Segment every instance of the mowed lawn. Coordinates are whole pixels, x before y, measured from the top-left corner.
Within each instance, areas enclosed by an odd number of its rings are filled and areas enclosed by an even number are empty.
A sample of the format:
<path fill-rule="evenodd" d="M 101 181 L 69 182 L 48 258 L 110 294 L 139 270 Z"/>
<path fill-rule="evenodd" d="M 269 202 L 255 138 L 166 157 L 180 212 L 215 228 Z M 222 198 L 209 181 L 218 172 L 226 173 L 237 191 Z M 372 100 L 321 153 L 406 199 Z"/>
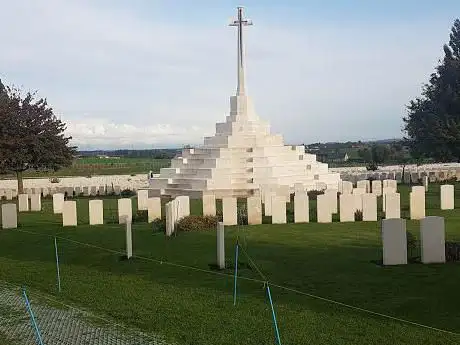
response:
<path fill-rule="evenodd" d="M 397 267 L 381 267 L 377 263 L 381 258 L 380 222 L 286 224 L 282 225 L 238 226 L 226 228 L 226 254 L 228 269 L 219 272 L 213 269 L 216 259 L 216 232 L 181 233 L 171 238 L 152 232 L 150 224 L 133 223 L 133 244 L 135 259 L 124 261 L 121 254 L 103 250 L 124 251 L 125 235 L 123 227 L 116 224 L 91 227 L 87 225 L 87 199 L 79 199 L 78 204 L 80 225 L 76 228 L 62 228 L 60 216 L 52 215 L 50 200 L 44 200 L 42 213 L 21 213 L 19 230 L 0 230 L 0 280 L 27 286 L 30 290 L 53 295 L 65 302 L 128 325 L 161 335 L 178 344 L 210 345 L 221 344 L 275 344 L 271 311 L 262 280 L 269 280 L 277 316 L 282 344 L 460 344 L 460 335 L 440 331 L 460 332 L 460 263 L 424 265 L 416 263 Z M 427 195 L 427 215 L 441 215 L 446 217 L 446 240 L 460 242 L 460 210 L 439 211 L 439 185 L 432 184 Z M 244 250 L 240 251 L 239 273 L 243 279 L 239 279 L 237 305 L 233 307 L 233 282 L 234 248 L 237 236 Z M 56 234 L 58 238 L 61 266 L 62 292 L 57 294 L 53 238 Z M 116 199 L 105 201 L 107 221 L 113 220 L 116 213 Z M 408 214 L 408 187 L 401 186 L 403 216 Z M 408 229 L 418 238 L 419 221 L 407 221 Z M 421 324 L 416 325 L 370 313 L 365 310 Z M 460 184 L 456 183 L 456 205 L 460 207 Z M 200 204 L 192 203 L 193 213 L 199 213 Z M 313 216 L 316 203 L 311 202 Z M 363 310 L 352 309 L 344 305 L 354 306 Z M 37 232 L 37 235 L 17 231 Z M 250 256 L 252 264 L 244 252 Z"/>

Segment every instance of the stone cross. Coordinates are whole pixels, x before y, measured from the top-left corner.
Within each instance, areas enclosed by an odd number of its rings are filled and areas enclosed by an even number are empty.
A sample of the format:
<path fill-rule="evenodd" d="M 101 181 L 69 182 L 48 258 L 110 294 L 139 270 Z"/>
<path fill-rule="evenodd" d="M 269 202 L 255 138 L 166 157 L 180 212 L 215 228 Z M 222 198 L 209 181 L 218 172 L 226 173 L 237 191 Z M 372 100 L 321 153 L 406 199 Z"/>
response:
<path fill-rule="evenodd" d="M 252 21 L 243 18 L 243 7 L 237 7 L 238 15 L 237 20 L 235 20 L 229 25 L 238 27 L 238 79 L 237 92 L 237 96 L 245 95 L 245 88 L 244 67 L 244 63 L 243 56 L 244 58 L 243 39 L 243 26 L 247 26 L 252 25 Z"/>

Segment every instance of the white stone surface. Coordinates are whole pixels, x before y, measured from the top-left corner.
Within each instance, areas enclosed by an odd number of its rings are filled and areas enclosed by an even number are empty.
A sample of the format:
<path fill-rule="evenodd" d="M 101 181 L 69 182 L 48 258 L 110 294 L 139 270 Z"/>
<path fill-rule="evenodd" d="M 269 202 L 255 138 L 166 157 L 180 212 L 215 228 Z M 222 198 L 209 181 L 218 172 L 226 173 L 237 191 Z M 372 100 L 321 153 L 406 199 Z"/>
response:
<path fill-rule="evenodd" d="M 443 263 L 446 261 L 445 252 L 445 225 L 443 217 L 429 216 L 421 220 L 420 225 L 421 253 L 421 259 L 422 263 Z"/>
<path fill-rule="evenodd" d="M 148 195 L 148 190 L 146 189 L 144 190 L 138 190 L 137 193 L 137 209 L 140 210 L 146 210 L 148 209 L 147 202 L 149 196 Z"/>
<path fill-rule="evenodd" d="M 386 208 L 386 195 L 388 194 L 392 194 L 397 193 L 397 189 L 392 186 L 384 186 L 382 190 L 382 208 L 384 212 L 386 211 L 385 206 Z"/>
<path fill-rule="evenodd" d="M 356 209 L 355 204 L 355 197 L 357 196 L 350 194 L 343 194 L 341 195 L 340 196 L 340 222 L 354 222 L 355 220 L 355 213 Z"/>
<path fill-rule="evenodd" d="M 11 200 L 13 199 L 13 194 L 14 194 L 12 189 L 6 189 L 5 194 L 6 200 L 10 201 Z"/>
<path fill-rule="evenodd" d="M 76 201 L 64 201 L 63 203 L 62 212 L 62 216 L 63 226 L 77 226 L 77 212 Z"/>
<path fill-rule="evenodd" d="M 341 193 L 344 194 L 351 194 L 353 190 L 353 183 L 348 181 L 342 181 L 342 189 Z"/>
<path fill-rule="evenodd" d="M 119 199 L 118 200 L 118 214 L 119 224 L 123 224 L 127 221 L 132 222 L 132 200 L 129 198 L 121 198 Z"/>
<path fill-rule="evenodd" d="M 176 220 L 177 209 L 178 205 L 177 200 L 172 200 L 165 205 L 166 225 L 166 236 L 170 236 L 174 233 Z"/>
<path fill-rule="evenodd" d="M 204 194 L 202 198 L 203 210 L 203 215 L 214 216 L 216 215 L 216 200 L 215 195 L 211 194 Z"/>
<path fill-rule="evenodd" d="M 364 189 L 364 193 L 369 193 L 370 191 L 370 181 L 368 180 L 360 180 L 358 181 L 357 182 L 357 188 Z"/>
<path fill-rule="evenodd" d="M 285 197 L 281 196 L 273 196 L 272 199 L 272 224 L 285 224 L 286 222 L 286 201 Z"/>
<path fill-rule="evenodd" d="M 407 246 L 406 223 L 406 219 L 382 219 L 382 232 L 383 254 L 383 265 L 402 265 L 407 264 Z"/>
<path fill-rule="evenodd" d="M 89 200 L 89 224 L 92 225 L 99 225 L 104 224 L 103 207 L 103 200 Z"/>
<path fill-rule="evenodd" d="M 181 219 L 190 215 L 190 198 L 187 196 L 177 196 L 176 199 L 178 204 L 177 205 L 177 221 Z"/>
<path fill-rule="evenodd" d="M 220 270 L 221 269 L 225 269 L 225 241 L 224 228 L 224 224 L 220 221 L 217 226 L 217 264 Z"/>
<path fill-rule="evenodd" d="M 126 236 L 126 255 L 127 259 L 130 259 L 131 258 L 133 254 L 132 243 L 132 225 L 131 221 L 127 220 L 125 224 L 126 226 L 125 232 Z"/>
<path fill-rule="evenodd" d="M 372 183 L 372 194 L 375 194 L 377 196 L 381 196 L 382 194 L 382 181 L 378 180 L 373 180 Z"/>
<path fill-rule="evenodd" d="M 424 176 L 422 179 L 424 188 L 425 188 L 425 192 L 428 192 L 429 188 L 429 181 L 428 176 Z"/>
<path fill-rule="evenodd" d="M 454 209 L 455 207 L 454 185 L 441 185 L 440 189 L 441 207 L 442 210 L 447 210 Z"/>
<path fill-rule="evenodd" d="M 307 192 L 303 191 L 297 191 L 294 196 L 294 222 L 297 223 L 305 223 L 309 222 L 309 198 Z"/>
<path fill-rule="evenodd" d="M 60 193 L 55 193 L 57 194 L 53 194 L 53 213 L 56 214 L 60 214 L 63 212 L 64 198 L 64 194 Z"/>
<path fill-rule="evenodd" d="M 1 209 L 2 215 L 1 219 L 2 229 L 8 229 L 17 228 L 17 211 L 16 204 L 10 203 L 4 204 L 2 204 Z"/>
<path fill-rule="evenodd" d="M 30 196 L 30 210 L 33 211 L 41 211 L 42 207 L 41 202 L 41 194 L 34 194 Z"/>
<path fill-rule="evenodd" d="M 154 221 L 156 219 L 161 219 L 161 214 L 162 210 L 161 205 L 161 198 L 157 197 L 151 197 L 153 198 L 148 198 L 147 202 L 148 218 L 148 222 L 150 223 Z"/>
<path fill-rule="evenodd" d="M 262 224 L 262 209 L 261 198 L 257 196 L 247 197 L 247 203 L 248 223 L 249 225 L 253 225 Z"/>
<path fill-rule="evenodd" d="M 262 192 L 262 196 L 263 200 L 262 201 L 264 205 L 264 215 L 267 216 L 271 216 L 272 214 L 272 197 L 277 195 L 276 194 L 270 190 L 263 190 Z"/>
<path fill-rule="evenodd" d="M 19 194 L 18 197 L 18 206 L 19 212 L 25 212 L 29 211 L 29 198 L 28 194 Z"/>
<path fill-rule="evenodd" d="M 317 196 L 317 222 L 320 223 L 328 223 L 332 222 L 332 213 L 330 207 L 330 202 L 327 196 L 323 194 Z"/>
<path fill-rule="evenodd" d="M 398 193 L 388 193 L 384 195 L 386 196 L 385 201 L 386 205 L 385 206 L 385 218 L 388 219 L 396 219 L 400 218 L 400 194 Z"/>
<path fill-rule="evenodd" d="M 410 219 L 415 220 L 419 220 L 425 217 L 425 192 L 423 187 L 422 185 L 423 191 L 418 190 L 410 192 Z"/>
<path fill-rule="evenodd" d="M 326 189 L 324 193 L 327 197 L 328 198 L 331 211 L 331 213 L 337 213 L 338 211 L 338 197 L 337 199 L 338 190 L 336 189 Z"/>
<path fill-rule="evenodd" d="M 237 198 L 231 197 L 225 197 L 222 199 L 223 217 L 223 224 L 228 226 L 233 225 L 237 225 Z"/>
<path fill-rule="evenodd" d="M 367 193 L 362 193 L 364 194 L 352 194 L 353 198 L 353 203 L 355 212 L 356 211 L 362 211 L 363 209 L 362 196 Z"/>
<path fill-rule="evenodd" d="M 376 194 L 372 193 L 367 193 L 362 195 L 363 214 L 363 221 L 377 221 L 377 198 Z"/>

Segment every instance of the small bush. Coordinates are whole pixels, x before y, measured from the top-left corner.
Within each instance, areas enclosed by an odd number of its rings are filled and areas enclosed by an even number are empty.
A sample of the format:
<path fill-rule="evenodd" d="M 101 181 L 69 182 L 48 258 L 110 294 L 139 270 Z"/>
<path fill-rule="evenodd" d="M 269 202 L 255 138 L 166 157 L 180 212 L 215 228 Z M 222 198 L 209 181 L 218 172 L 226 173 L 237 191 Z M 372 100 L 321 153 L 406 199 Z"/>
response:
<path fill-rule="evenodd" d="M 309 199 L 310 200 L 317 200 L 317 196 L 325 193 L 323 192 L 325 191 L 312 190 L 307 192 Z"/>
<path fill-rule="evenodd" d="M 216 217 L 218 221 L 218 222 L 222 222 L 223 220 L 223 211 L 221 210 L 216 210 Z"/>
<path fill-rule="evenodd" d="M 148 212 L 144 210 L 137 210 L 133 217 L 133 223 L 139 223 L 144 222 L 144 223 L 148 222 Z"/>
<path fill-rule="evenodd" d="M 446 261 L 449 262 L 460 261 L 460 243 L 452 242 L 446 242 L 445 245 Z"/>
<path fill-rule="evenodd" d="M 125 189 L 121 191 L 120 195 L 123 197 L 130 197 L 135 195 L 137 194 L 133 191 L 129 189 Z"/>
<path fill-rule="evenodd" d="M 50 183 L 59 183 L 60 181 L 60 179 L 56 177 L 53 177 L 49 179 Z"/>
<path fill-rule="evenodd" d="M 360 210 L 356 210 L 355 213 L 355 221 L 362 221 L 363 219 L 363 212 Z"/>
<path fill-rule="evenodd" d="M 166 223 L 165 219 L 161 219 L 157 218 L 158 219 L 153 220 L 152 224 L 153 232 L 166 232 Z"/>
<path fill-rule="evenodd" d="M 411 232 L 407 231 L 406 230 L 407 246 L 407 250 L 409 258 L 413 258 L 414 251 L 416 250 L 417 246 L 417 241 L 415 237 Z"/>
<path fill-rule="evenodd" d="M 240 204 L 237 210 L 237 224 L 240 225 L 248 225 L 247 207 L 246 204 L 242 204 L 241 206 Z"/>
<path fill-rule="evenodd" d="M 215 230 L 217 226 L 218 220 L 217 216 L 205 216 L 191 215 L 183 218 L 179 220 L 176 224 L 176 228 L 178 232 L 184 231 L 185 232 L 192 231 Z"/>

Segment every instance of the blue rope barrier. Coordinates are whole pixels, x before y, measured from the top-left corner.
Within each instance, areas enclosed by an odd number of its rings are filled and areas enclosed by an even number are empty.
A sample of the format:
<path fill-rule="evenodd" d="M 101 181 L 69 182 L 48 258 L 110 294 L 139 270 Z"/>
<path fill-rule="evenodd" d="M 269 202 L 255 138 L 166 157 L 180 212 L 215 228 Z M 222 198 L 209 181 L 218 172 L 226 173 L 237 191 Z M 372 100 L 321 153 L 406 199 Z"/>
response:
<path fill-rule="evenodd" d="M 38 326 L 36 322 L 35 317 L 32 310 L 30 303 L 27 296 L 25 288 L 23 288 L 23 296 L 25 300 L 26 308 L 29 314 L 31 319 L 32 325 L 34 329 L 37 340 L 37 344 L 40 345 L 44 345 L 42 339 Z"/>
<path fill-rule="evenodd" d="M 272 299 L 271 294 L 270 288 L 268 282 L 266 283 L 267 289 L 267 291 L 271 307 L 273 320 L 274 327 L 275 331 L 276 341 L 278 345 L 282 345 L 281 342 L 278 328 L 275 311 Z"/>
<path fill-rule="evenodd" d="M 57 243 L 57 240 L 55 236 L 54 240 L 55 252 L 56 263 L 57 273 L 57 279 L 58 291 L 60 294 L 61 290 L 61 285 L 60 274 L 59 259 Z"/>
<path fill-rule="evenodd" d="M 235 251 L 235 261 L 234 280 L 234 306 L 236 306 L 237 292 L 237 285 L 238 267 L 238 263 L 239 245 L 237 240 Z"/>

